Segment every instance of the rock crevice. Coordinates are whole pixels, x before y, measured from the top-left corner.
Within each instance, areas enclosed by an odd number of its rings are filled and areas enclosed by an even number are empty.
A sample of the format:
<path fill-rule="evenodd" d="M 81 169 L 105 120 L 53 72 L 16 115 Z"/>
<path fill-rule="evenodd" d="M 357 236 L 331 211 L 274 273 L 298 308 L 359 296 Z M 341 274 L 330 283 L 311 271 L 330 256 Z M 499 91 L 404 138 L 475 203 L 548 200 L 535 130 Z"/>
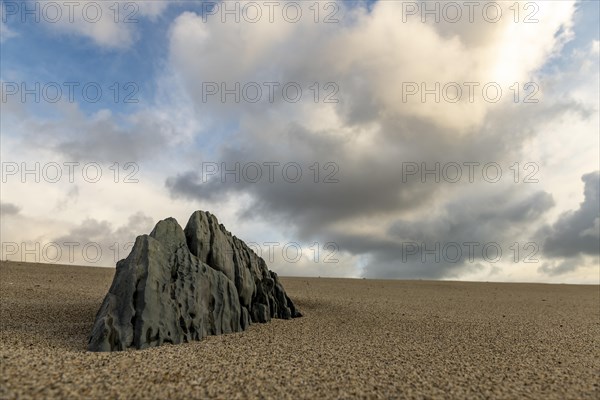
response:
<path fill-rule="evenodd" d="M 117 351 L 131 348 L 142 349 L 168 343 L 176 344 L 201 339 L 206 336 L 243 331 L 253 322 L 268 322 L 272 318 L 288 319 L 302 316 L 286 294 L 276 274 L 268 269 L 264 260 L 257 255 L 242 241 L 228 232 L 215 216 L 207 212 L 197 211 L 190 218 L 184 230 L 173 217 L 160 221 L 149 235 L 138 236 L 128 257 L 118 262 L 113 282 L 97 314 L 88 345 L 89 351 Z"/>

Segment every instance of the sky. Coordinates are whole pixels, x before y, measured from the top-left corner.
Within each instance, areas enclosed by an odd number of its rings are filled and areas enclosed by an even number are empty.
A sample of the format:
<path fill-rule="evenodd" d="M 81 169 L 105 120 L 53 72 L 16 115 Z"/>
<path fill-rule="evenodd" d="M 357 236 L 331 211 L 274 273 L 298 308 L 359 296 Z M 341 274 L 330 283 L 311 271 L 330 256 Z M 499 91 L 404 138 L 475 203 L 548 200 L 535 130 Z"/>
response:
<path fill-rule="evenodd" d="M 183 227 L 194 210 L 209 210 L 234 234 L 248 243 L 280 275 L 600 284 L 599 65 L 598 1 L 405 2 L 379 1 L 263 2 L 142 1 L 2 2 L 0 70 L 1 92 L 1 225 L 2 259 L 111 267 L 127 255 L 136 236 L 149 233 L 158 220 L 173 216 Z"/>

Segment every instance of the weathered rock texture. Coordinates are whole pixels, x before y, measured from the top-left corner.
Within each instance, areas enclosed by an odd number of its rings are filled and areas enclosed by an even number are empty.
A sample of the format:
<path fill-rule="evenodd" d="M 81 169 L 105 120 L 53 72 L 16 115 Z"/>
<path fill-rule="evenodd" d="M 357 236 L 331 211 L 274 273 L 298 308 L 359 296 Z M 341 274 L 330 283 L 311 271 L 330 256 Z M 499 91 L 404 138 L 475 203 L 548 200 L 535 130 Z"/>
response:
<path fill-rule="evenodd" d="M 118 262 L 113 282 L 97 314 L 88 345 L 89 351 L 115 351 L 130 348 L 142 349 L 168 343 L 176 344 L 193 340 L 199 340 L 205 336 L 242 331 L 253 322 L 267 322 L 272 318 L 287 319 L 302 316 L 286 294 L 275 273 L 268 270 L 265 261 L 254 253 L 244 242 L 233 236 L 208 212 L 197 211 L 190 218 L 184 231 L 173 217 L 160 221 L 150 234 L 137 237 L 134 247 L 127 258 Z"/>

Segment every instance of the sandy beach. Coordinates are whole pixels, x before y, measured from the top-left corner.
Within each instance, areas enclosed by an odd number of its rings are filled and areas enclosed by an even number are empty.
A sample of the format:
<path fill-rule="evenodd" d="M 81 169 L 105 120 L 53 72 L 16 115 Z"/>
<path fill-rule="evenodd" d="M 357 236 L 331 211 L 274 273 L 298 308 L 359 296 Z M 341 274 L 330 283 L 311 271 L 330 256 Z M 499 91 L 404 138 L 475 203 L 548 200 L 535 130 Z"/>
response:
<path fill-rule="evenodd" d="M 253 325 L 243 333 L 210 337 L 198 342 L 138 351 L 91 353 L 86 351 L 87 339 L 99 306 L 110 285 L 114 269 L 4 262 L 0 265 L 1 321 L 1 365 L 0 398 L 27 398 L 343 398 L 484 398 L 597 399 L 600 394 L 600 295 L 599 286 L 415 281 L 393 281 L 305 278 L 281 278 L 286 291 L 304 314 L 303 318 Z"/>

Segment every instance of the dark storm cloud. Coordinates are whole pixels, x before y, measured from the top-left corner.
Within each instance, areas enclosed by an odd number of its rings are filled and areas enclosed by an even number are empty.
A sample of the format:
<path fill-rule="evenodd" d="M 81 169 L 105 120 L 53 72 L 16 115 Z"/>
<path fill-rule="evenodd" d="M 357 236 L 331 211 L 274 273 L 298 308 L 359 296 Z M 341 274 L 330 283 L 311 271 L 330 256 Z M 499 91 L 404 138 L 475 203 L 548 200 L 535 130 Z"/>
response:
<path fill-rule="evenodd" d="M 142 130 L 135 132 L 128 132 L 117 130 L 104 130 L 100 128 L 94 128 L 89 130 L 84 134 L 62 140 L 53 146 L 56 151 L 63 154 L 70 159 L 75 160 L 102 162 L 113 162 L 117 161 L 122 163 L 131 162 L 136 162 L 144 160 L 151 154 L 155 153 L 167 144 L 166 138 L 152 130 Z"/>
<path fill-rule="evenodd" d="M 389 230 L 389 236 L 411 240 L 423 240 L 430 241 L 451 238 L 458 241 L 465 241 L 477 239 L 490 241 L 499 240 L 511 229 L 519 229 L 519 225 L 526 225 L 537 219 L 546 211 L 553 206 L 554 202 L 551 195 L 545 192 L 535 192 L 524 198 L 518 197 L 519 191 L 513 190 L 512 192 L 494 193 L 477 196 L 470 194 L 455 201 L 448 203 L 444 208 L 443 216 L 433 216 L 416 224 L 400 220 L 394 223 Z"/>
<path fill-rule="evenodd" d="M 96 219 L 92 218 L 85 219 L 78 225 L 72 228 L 68 234 L 54 240 L 59 243 L 70 242 L 84 243 L 88 242 L 109 243 L 119 242 L 126 243 L 134 241 L 137 236 L 149 233 L 153 223 L 153 219 L 140 212 L 130 216 L 126 224 L 115 229 L 111 223 L 104 220 L 100 221 Z"/>
<path fill-rule="evenodd" d="M 168 144 L 168 137 L 166 133 L 170 128 L 165 124 L 150 118 L 143 120 L 138 120 L 132 127 L 126 128 L 118 126 L 112 118 L 105 118 L 83 124 L 77 124 L 71 125 L 63 131 L 61 135 L 50 141 L 54 150 L 74 160 L 105 162 L 136 162 L 145 160 L 152 154 L 156 154 Z M 52 130 L 45 134 L 51 134 Z"/>
<path fill-rule="evenodd" d="M 397 278 L 409 278 L 418 277 L 434 279 L 458 276 L 458 273 L 503 261 L 513 262 L 512 244 L 517 240 L 519 231 L 536 222 L 549 209 L 555 204 L 550 194 L 541 191 L 522 196 L 518 190 L 477 195 L 469 193 L 455 201 L 448 203 L 441 212 L 435 213 L 429 218 L 409 221 L 399 219 L 389 229 L 388 240 L 375 253 L 374 257 L 363 270 L 366 277 Z M 518 247 L 524 247 L 527 243 L 519 243 Z"/>
<path fill-rule="evenodd" d="M 114 266 L 117 261 L 126 257 L 132 248 L 137 236 L 149 233 L 153 225 L 153 219 L 140 212 L 130 216 L 125 224 L 115 229 L 111 223 L 107 221 L 90 218 L 84 220 L 78 225 L 74 227 L 66 234 L 53 240 L 62 250 L 62 262 L 66 262 L 68 257 L 70 262 L 107 266 Z"/>
<path fill-rule="evenodd" d="M 230 186 L 226 186 L 218 183 L 208 182 L 203 182 L 202 172 L 192 171 L 188 171 L 173 177 L 167 178 L 166 185 L 173 195 L 188 198 L 217 201 L 220 196 L 226 196 L 229 191 L 234 189 Z"/>
<path fill-rule="evenodd" d="M 8 137 L 16 134 L 24 146 L 33 146 L 53 151 L 75 161 L 112 162 L 135 162 L 147 159 L 151 155 L 160 154 L 159 150 L 164 150 L 172 140 L 176 131 L 174 124 L 149 111 L 144 111 L 128 116 L 114 114 L 106 109 L 91 115 L 87 115 L 75 106 L 49 105 L 49 111 L 55 118 L 38 118 L 33 112 L 11 97 L 5 104 L 12 109 L 19 108 L 19 112 L 8 113 L 3 125 Z"/>
<path fill-rule="evenodd" d="M 407 162 L 425 163 L 431 168 L 435 163 L 496 162 L 503 164 L 505 175 L 509 173 L 507 168 L 520 158 L 520 144 L 534 133 L 528 127 L 537 125 L 559 110 L 571 109 L 551 106 L 534 114 L 517 108 L 509 116 L 491 115 L 489 123 L 478 133 L 456 136 L 423 120 L 388 121 L 373 137 L 373 149 L 350 145 L 355 138 L 344 141 L 332 140 L 330 135 L 315 133 L 295 126 L 282 133 L 273 132 L 271 138 L 261 137 L 251 132 L 240 133 L 235 147 L 223 147 L 217 158 L 220 170 L 222 161 L 230 169 L 237 163 L 244 165 L 250 163 L 278 162 L 282 166 L 289 162 L 296 162 L 302 166 L 303 178 L 297 183 L 286 182 L 281 177 L 281 167 L 276 172 L 276 180 L 272 184 L 266 177 L 266 168 L 263 168 L 263 178 L 256 184 L 241 178 L 238 183 L 230 176 L 223 179 L 217 175 L 207 180 L 203 180 L 201 163 L 194 169 L 167 179 L 167 186 L 172 195 L 201 200 L 217 200 L 243 193 L 251 194 L 253 201 L 247 208 L 248 213 L 275 220 L 282 219 L 292 222 L 302 232 L 313 232 L 350 217 L 403 212 L 427 205 L 445 184 L 428 179 L 423 183 L 418 174 L 403 180 L 403 167 Z M 320 181 L 315 184 L 313 171 L 308 168 L 318 161 L 321 169 L 328 162 L 333 162 L 338 169 L 334 176 L 338 183 L 321 182 L 329 171 L 321 171 Z M 475 184 L 482 183 L 480 170 Z M 468 179 L 465 167 L 463 180 Z"/>
<path fill-rule="evenodd" d="M 202 183 L 201 173 L 190 171 L 167 180 L 167 186 L 173 195 L 194 199 L 216 201 L 241 194 L 251 194 L 253 201 L 243 212 L 244 217 L 258 216 L 276 220 L 286 220 L 300 228 L 309 232 L 319 226 L 325 226 L 333 222 L 353 217 L 359 209 L 363 215 L 381 212 L 389 212 L 416 207 L 432 194 L 424 185 L 401 185 L 400 165 L 392 167 L 365 160 L 353 162 L 336 162 L 340 172 L 334 177 L 340 181 L 336 183 L 314 183 L 312 171 L 308 169 L 315 161 L 308 160 L 298 162 L 303 171 L 303 179 L 295 183 L 284 181 L 280 175 L 278 181 L 273 183 L 266 182 L 252 183 L 242 179 L 237 184 L 230 176 L 223 179 L 217 177 Z M 262 160 L 278 162 L 282 165 L 287 164 L 287 160 L 278 161 L 274 158 L 255 158 L 246 161 L 262 164 Z M 232 166 L 241 159 L 235 159 L 225 164 Z M 241 166 L 247 162 L 242 160 Z"/>
<path fill-rule="evenodd" d="M 0 214 L 3 216 L 16 215 L 20 213 L 21 208 L 15 204 L 2 202 L 1 204 L 0 202 Z"/>
<path fill-rule="evenodd" d="M 579 209 L 563 213 L 553 225 L 542 228 L 537 234 L 543 239 L 543 250 L 546 255 L 552 257 L 559 257 L 572 258 L 584 255 L 598 256 L 600 252 L 600 198 L 599 193 L 600 171 L 584 174 L 581 178 L 585 185 L 584 192 L 585 199 L 580 205 Z M 562 266 L 559 270 L 565 270 Z"/>
<path fill-rule="evenodd" d="M 113 231 L 112 226 L 108 221 L 99 221 L 92 218 L 88 218 L 75 227 L 66 235 L 64 235 L 56 239 L 55 242 L 62 243 L 67 242 L 86 243 L 99 241 L 104 239 L 110 237 Z"/>

